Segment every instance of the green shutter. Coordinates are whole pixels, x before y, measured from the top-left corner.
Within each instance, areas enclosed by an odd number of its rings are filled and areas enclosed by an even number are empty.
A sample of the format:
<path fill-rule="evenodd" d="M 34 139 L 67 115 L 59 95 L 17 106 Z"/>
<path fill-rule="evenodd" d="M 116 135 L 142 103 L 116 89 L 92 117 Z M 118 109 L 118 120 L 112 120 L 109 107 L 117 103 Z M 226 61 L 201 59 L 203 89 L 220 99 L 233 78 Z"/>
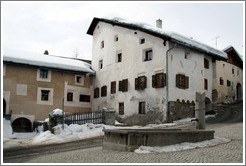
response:
<path fill-rule="evenodd" d="M 176 87 L 180 88 L 179 87 L 180 77 L 177 73 L 176 75 Z"/>
<path fill-rule="evenodd" d="M 189 87 L 189 77 L 187 77 L 189 76 L 185 77 L 185 88 L 188 89 Z"/>
<path fill-rule="evenodd" d="M 122 91 L 122 81 L 119 81 L 119 91 Z"/>
<path fill-rule="evenodd" d="M 152 87 L 155 88 L 156 88 L 156 75 L 152 75 Z"/>
<path fill-rule="evenodd" d="M 166 73 L 163 73 L 163 87 L 166 86 Z"/>
<path fill-rule="evenodd" d="M 148 77 L 144 76 L 144 88 L 147 88 L 147 78 Z"/>
<path fill-rule="evenodd" d="M 138 78 L 135 78 L 135 90 L 138 90 L 139 88 L 138 82 Z"/>

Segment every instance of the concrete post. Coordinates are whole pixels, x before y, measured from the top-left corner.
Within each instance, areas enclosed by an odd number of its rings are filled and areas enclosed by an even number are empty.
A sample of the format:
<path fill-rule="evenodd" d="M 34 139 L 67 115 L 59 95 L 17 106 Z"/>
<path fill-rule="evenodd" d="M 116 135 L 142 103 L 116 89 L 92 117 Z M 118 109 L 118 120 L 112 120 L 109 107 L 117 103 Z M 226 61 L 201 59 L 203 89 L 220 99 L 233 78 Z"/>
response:
<path fill-rule="evenodd" d="M 196 104 L 198 107 L 197 109 L 196 107 L 195 114 L 195 118 L 197 119 L 197 123 L 196 128 L 199 129 L 205 129 L 205 91 L 204 93 L 198 92 L 196 92 Z"/>

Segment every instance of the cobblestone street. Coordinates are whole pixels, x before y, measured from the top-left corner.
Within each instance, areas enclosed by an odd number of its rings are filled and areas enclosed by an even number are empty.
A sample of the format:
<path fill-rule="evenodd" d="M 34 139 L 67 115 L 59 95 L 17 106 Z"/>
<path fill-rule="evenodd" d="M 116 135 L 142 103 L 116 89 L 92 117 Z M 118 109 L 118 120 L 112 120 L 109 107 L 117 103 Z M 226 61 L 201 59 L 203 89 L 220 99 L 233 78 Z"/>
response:
<path fill-rule="evenodd" d="M 139 154 L 132 152 L 119 152 L 107 150 L 103 150 L 102 147 L 98 147 L 80 150 L 59 153 L 47 155 L 42 155 L 32 158 L 25 162 L 32 163 L 243 163 L 243 123 L 241 122 L 239 123 L 229 123 L 213 124 L 207 125 L 207 129 L 215 130 L 215 136 L 217 137 L 226 138 L 231 140 L 229 143 L 221 144 L 211 147 L 199 148 L 195 149 L 176 152 L 160 153 Z"/>

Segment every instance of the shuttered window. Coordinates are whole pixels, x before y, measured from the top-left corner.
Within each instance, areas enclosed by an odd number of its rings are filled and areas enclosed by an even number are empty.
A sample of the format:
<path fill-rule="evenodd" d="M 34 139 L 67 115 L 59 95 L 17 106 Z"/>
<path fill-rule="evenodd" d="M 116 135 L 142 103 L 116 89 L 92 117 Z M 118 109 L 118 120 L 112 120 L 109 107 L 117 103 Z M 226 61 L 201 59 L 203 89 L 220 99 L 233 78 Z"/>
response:
<path fill-rule="evenodd" d="M 98 98 L 99 96 L 99 88 L 95 88 L 94 91 L 94 98 Z"/>
<path fill-rule="evenodd" d="M 181 89 L 188 89 L 189 87 L 189 77 L 182 74 L 177 74 L 176 77 L 176 87 L 180 88 Z"/>
<path fill-rule="evenodd" d="M 128 79 L 123 79 L 125 80 L 119 81 L 119 91 L 126 92 L 128 91 Z"/>
<path fill-rule="evenodd" d="M 111 94 L 115 94 L 116 92 L 116 81 L 112 81 L 114 82 L 111 82 Z"/>
<path fill-rule="evenodd" d="M 103 86 L 102 88 L 101 86 L 101 97 L 103 97 L 107 96 L 107 86 Z"/>
<path fill-rule="evenodd" d="M 145 90 L 143 89 L 147 88 L 147 77 L 145 76 L 140 76 L 142 77 L 135 78 L 135 90 Z"/>
<path fill-rule="evenodd" d="M 164 73 L 157 73 L 159 74 L 152 75 L 152 87 L 155 88 L 163 88 L 166 84 L 166 74 Z"/>

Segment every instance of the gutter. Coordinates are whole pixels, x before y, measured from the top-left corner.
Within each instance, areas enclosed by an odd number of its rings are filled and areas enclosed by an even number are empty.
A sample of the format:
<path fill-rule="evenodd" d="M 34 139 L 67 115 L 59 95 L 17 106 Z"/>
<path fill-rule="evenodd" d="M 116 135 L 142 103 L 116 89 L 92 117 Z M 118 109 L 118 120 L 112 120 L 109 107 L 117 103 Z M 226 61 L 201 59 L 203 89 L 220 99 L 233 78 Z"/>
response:
<path fill-rule="evenodd" d="M 169 88 L 168 79 L 168 55 L 169 51 L 170 51 L 176 47 L 177 47 L 177 46 L 176 42 L 173 47 L 169 48 L 166 52 L 166 121 L 168 124 L 169 120 L 169 116 L 170 112 L 169 114 L 168 103 L 169 90 L 168 86 Z"/>

